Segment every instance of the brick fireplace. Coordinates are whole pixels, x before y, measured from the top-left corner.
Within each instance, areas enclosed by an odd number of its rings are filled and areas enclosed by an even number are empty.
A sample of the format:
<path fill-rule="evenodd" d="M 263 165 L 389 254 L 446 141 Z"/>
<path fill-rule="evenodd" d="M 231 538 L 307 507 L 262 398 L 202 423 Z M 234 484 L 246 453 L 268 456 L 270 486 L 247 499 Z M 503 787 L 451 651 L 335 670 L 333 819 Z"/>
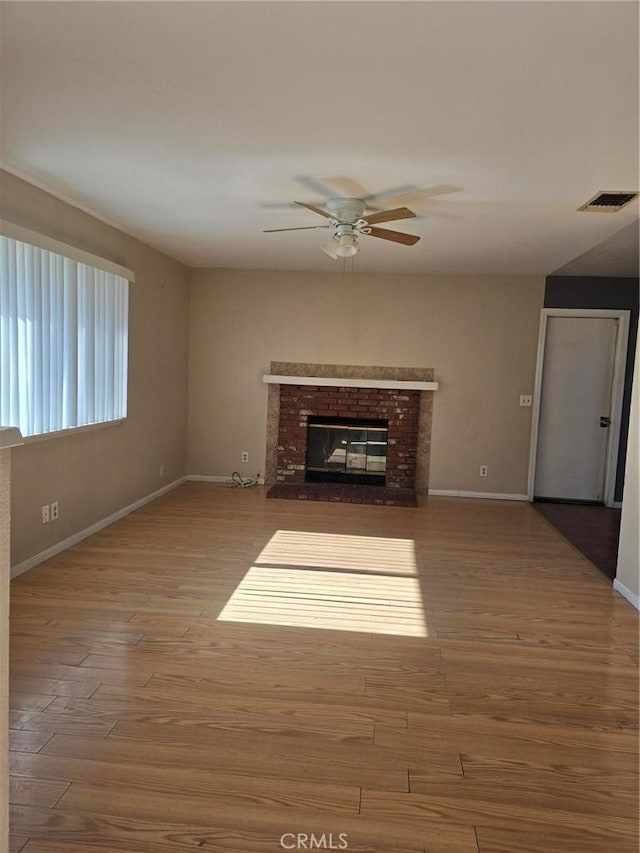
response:
<path fill-rule="evenodd" d="M 308 425 L 310 416 L 324 416 L 356 420 L 381 419 L 388 423 L 386 474 L 385 487 L 393 488 L 415 489 L 419 392 L 347 387 L 281 385 L 280 392 L 279 438 L 277 452 L 277 482 L 305 482 L 306 471 Z"/>
<path fill-rule="evenodd" d="M 321 489 L 324 484 L 310 483 L 307 468 L 307 450 L 309 422 L 330 421 L 370 424 L 386 423 L 386 462 L 383 488 L 372 503 L 401 503 L 401 493 L 426 493 L 428 488 L 432 404 L 435 387 L 432 369 L 334 365 L 324 365 L 271 362 L 271 375 L 264 376 L 269 385 L 267 428 L 266 484 L 281 487 L 273 491 L 276 496 L 286 496 L 284 487 L 290 487 L 298 498 L 329 494 L 328 500 L 350 500 L 356 491 Z M 357 494 L 374 495 L 375 486 L 365 486 Z"/>

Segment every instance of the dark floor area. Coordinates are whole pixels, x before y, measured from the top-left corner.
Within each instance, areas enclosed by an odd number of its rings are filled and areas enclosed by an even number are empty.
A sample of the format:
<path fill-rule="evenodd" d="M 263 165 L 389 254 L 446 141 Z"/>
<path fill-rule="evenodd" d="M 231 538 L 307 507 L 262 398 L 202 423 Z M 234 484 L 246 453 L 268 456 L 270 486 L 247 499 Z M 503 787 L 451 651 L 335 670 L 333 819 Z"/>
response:
<path fill-rule="evenodd" d="M 267 493 L 267 498 L 282 498 L 286 499 L 322 501 L 414 507 L 418 506 L 415 491 L 407 489 L 394 489 L 381 486 L 369 486 L 345 484 L 321 483 L 278 483 L 271 487 Z"/>
<path fill-rule="evenodd" d="M 620 526 L 621 510 L 609 507 L 568 503 L 555 503 L 544 501 L 534 501 L 533 506 L 543 516 L 586 557 L 611 580 L 615 579 Z"/>

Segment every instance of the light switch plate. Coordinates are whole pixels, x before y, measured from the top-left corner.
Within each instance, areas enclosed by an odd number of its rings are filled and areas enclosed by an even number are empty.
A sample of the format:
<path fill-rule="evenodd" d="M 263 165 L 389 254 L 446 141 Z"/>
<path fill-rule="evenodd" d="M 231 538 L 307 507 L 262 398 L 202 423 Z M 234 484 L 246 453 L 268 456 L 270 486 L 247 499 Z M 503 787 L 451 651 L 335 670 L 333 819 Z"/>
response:
<path fill-rule="evenodd" d="M 519 405 L 522 407 L 531 407 L 532 405 L 532 395 L 520 395 L 520 401 Z"/>

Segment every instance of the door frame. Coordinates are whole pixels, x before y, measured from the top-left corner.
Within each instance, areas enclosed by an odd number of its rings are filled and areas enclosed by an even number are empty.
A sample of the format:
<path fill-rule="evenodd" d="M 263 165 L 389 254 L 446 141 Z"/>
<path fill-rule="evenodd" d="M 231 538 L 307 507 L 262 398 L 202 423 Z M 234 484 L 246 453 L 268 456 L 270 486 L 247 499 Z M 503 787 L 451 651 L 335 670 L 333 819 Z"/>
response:
<path fill-rule="evenodd" d="M 533 402 L 527 494 L 529 501 L 533 501 L 535 475 L 537 456 L 543 370 L 548 320 L 553 317 L 596 318 L 618 320 L 618 327 L 612 383 L 611 410 L 610 415 L 611 421 L 608 432 L 605 472 L 604 499 L 605 506 L 620 506 L 615 500 L 616 471 L 620 440 L 621 420 L 629 332 L 630 310 L 620 309 L 541 308 Z"/>

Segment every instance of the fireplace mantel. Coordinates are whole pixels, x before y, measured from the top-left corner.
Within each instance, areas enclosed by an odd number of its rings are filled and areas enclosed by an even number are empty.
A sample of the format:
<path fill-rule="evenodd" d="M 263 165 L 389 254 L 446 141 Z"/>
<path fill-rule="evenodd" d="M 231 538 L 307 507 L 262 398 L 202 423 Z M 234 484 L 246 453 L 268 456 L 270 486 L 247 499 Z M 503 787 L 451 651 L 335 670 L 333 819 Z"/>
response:
<path fill-rule="evenodd" d="M 285 375 L 265 374 L 262 381 L 267 384 L 309 385 L 314 386 L 368 388 L 429 391 L 438 390 L 440 384 L 436 381 L 400 380 L 378 379 L 371 379 L 346 377 L 299 376 Z"/>

